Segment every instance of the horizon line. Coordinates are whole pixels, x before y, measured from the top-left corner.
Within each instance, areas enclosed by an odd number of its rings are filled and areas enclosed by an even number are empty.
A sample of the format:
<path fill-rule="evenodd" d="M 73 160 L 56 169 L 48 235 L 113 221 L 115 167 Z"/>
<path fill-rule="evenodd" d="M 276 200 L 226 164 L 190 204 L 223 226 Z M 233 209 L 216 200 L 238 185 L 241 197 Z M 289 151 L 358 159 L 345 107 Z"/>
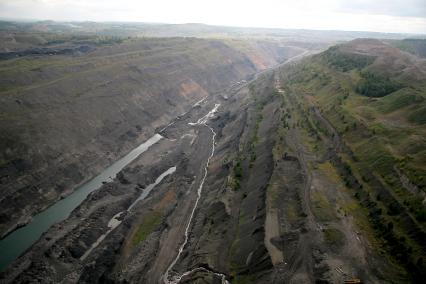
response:
<path fill-rule="evenodd" d="M 9 22 L 21 22 L 25 23 L 32 22 L 45 22 L 68 23 L 110 23 L 133 24 L 140 24 L 163 25 L 202 25 L 214 27 L 234 28 L 247 29 L 259 29 L 282 30 L 309 31 L 328 32 L 368 33 L 384 34 L 405 35 L 409 35 L 426 36 L 426 33 L 399 32 L 383 32 L 379 31 L 357 30 L 350 30 L 328 29 L 301 28 L 295 28 L 273 27 L 249 26 L 238 26 L 226 25 L 212 24 L 192 22 L 178 23 L 155 22 L 133 21 L 126 21 L 112 20 L 106 21 L 84 20 L 54 20 L 50 19 L 20 18 L 14 18 L 0 17 L 0 21 Z"/>

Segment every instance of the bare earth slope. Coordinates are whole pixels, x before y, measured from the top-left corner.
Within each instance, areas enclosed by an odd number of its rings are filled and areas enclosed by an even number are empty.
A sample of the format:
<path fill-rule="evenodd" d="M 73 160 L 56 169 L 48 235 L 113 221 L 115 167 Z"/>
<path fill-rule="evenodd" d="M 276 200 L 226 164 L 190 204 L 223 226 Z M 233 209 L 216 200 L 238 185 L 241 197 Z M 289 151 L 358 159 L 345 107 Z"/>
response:
<path fill-rule="evenodd" d="M 1 61 L 0 130 L 0 174 L 2 195 L 0 199 L 0 232 L 2 236 L 28 220 L 31 215 L 71 192 L 78 185 L 86 181 L 108 165 L 154 134 L 155 129 L 166 124 L 197 101 L 238 81 L 252 76 L 255 72 L 284 60 L 289 56 L 302 51 L 296 48 L 281 49 L 273 45 L 257 54 L 255 48 L 251 49 L 252 55 L 263 63 L 259 65 L 237 49 L 218 40 L 169 38 L 165 39 L 131 39 L 120 43 L 96 46 L 94 50 L 78 55 L 29 56 Z"/>
<path fill-rule="evenodd" d="M 381 283 L 423 283 L 425 267 L 425 140 L 425 61 L 378 40 L 362 39 L 336 46 L 298 62 L 289 61 L 280 68 L 259 73 L 249 82 L 230 83 L 255 73 L 263 61 L 252 62 L 255 44 L 238 49 L 245 52 L 227 58 L 237 43 L 227 45 L 217 41 L 188 39 L 168 39 L 183 44 L 192 40 L 191 47 L 209 45 L 209 50 L 179 56 L 188 59 L 202 57 L 204 64 L 215 70 L 227 70 L 224 77 L 204 69 L 184 69 L 193 77 L 179 80 L 180 68 L 190 68 L 183 64 L 166 74 L 181 84 L 165 97 L 162 106 L 175 102 L 176 113 L 159 108 L 145 96 L 138 110 L 149 116 L 148 133 L 157 132 L 164 137 L 130 164 L 113 180 L 92 193 L 67 219 L 53 226 L 27 251 L 0 274 L 0 279 L 6 283 L 199 283 Z M 91 57 L 100 56 L 105 64 L 116 59 L 110 47 L 90 53 L 84 58 L 88 65 Z M 122 135 L 119 123 L 99 138 L 112 137 L 104 142 L 105 151 L 117 147 L 115 131 Z M 101 106 L 118 117 L 133 109 L 138 100 L 124 105 L 119 114 L 107 104 Z M 126 43 L 120 56 L 150 60 L 137 57 L 131 43 Z M 150 68 L 178 60 L 164 55 L 148 64 Z M 157 88 L 172 83 L 162 78 Z M 131 205 L 144 192 L 145 198 Z M 127 115 L 121 124 L 133 121 Z M 165 44 L 161 39 L 150 44 Z M 257 58 L 268 48 L 261 48 Z M 202 78 L 197 78 L 198 72 L 204 72 Z M 117 71 L 124 67 L 117 62 Z M 154 75 L 149 82 L 157 82 Z M 206 100 L 198 101 L 207 93 Z M 157 70 L 159 78 L 165 75 Z M 162 92 L 155 96 L 163 99 Z M 153 188 L 148 186 L 158 181 Z"/>

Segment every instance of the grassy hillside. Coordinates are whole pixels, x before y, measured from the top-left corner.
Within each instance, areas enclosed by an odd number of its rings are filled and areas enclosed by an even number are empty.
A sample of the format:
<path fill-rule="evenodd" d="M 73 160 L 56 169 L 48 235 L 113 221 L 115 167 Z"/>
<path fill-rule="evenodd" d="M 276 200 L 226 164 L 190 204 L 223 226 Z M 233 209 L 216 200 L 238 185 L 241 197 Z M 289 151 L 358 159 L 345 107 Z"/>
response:
<path fill-rule="evenodd" d="M 392 44 L 396 47 L 402 50 L 424 58 L 426 57 L 426 39 L 403 39 L 405 40 L 395 41 L 391 41 L 391 45 Z"/>
<path fill-rule="evenodd" d="M 384 252 L 399 265 L 405 268 L 413 279 L 421 279 L 425 268 L 423 262 L 426 255 L 426 104 L 426 62 L 380 41 L 365 39 L 334 47 L 282 72 L 282 77 L 286 91 L 299 97 L 300 102 L 307 110 L 306 115 L 312 120 L 319 137 L 324 135 L 335 141 L 338 136 L 337 155 L 332 160 L 334 166 L 359 202 L 368 212 L 367 218 L 374 231 L 374 238 L 378 240 L 377 249 Z M 318 118 L 319 114 L 324 117 L 335 131 L 326 128 Z"/>

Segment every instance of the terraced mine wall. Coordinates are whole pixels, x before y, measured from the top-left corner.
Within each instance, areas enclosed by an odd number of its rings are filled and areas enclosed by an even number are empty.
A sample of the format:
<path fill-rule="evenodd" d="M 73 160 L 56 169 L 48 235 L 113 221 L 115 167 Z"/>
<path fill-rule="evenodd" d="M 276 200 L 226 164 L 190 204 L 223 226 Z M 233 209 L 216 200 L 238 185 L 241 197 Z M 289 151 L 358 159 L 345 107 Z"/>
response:
<path fill-rule="evenodd" d="M 323 178 L 334 174 L 352 196 L 352 202 L 350 206 L 340 203 L 338 211 L 343 211 L 357 222 L 358 230 L 362 231 L 373 252 L 380 252 L 381 261 L 371 261 L 370 267 L 376 269 L 375 275 L 382 281 L 405 283 L 419 283 L 424 279 L 426 243 L 424 190 L 425 186 L 424 154 L 426 145 L 424 138 L 425 129 L 423 120 L 425 105 L 425 87 L 426 65 L 424 60 L 404 52 L 379 40 L 359 39 L 345 44 L 333 47 L 322 53 L 314 56 L 297 66 L 281 70 L 281 81 L 287 97 L 293 100 L 293 104 L 297 109 L 299 120 L 294 127 L 302 126 L 307 132 L 305 143 L 311 148 L 311 152 L 321 157 L 311 169 L 313 173 L 320 171 Z M 322 216 L 329 206 L 323 198 L 312 194 L 311 199 L 321 211 Z M 358 233 L 357 241 L 362 243 L 361 233 Z M 403 68 L 394 62 L 404 62 Z M 385 264 L 393 269 L 385 269 Z"/>
<path fill-rule="evenodd" d="M 2 193 L 0 200 L 0 235 L 3 236 L 27 222 L 31 216 L 63 197 L 69 195 L 72 191 L 154 134 L 155 130 L 168 124 L 172 119 L 188 110 L 194 103 L 237 82 L 248 78 L 260 70 L 285 60 L 290 55 L 300 50 L 270 45 L 257 53 L 255 48 L 250 48 L 250 56 L 234 47 L 218 40 L 205 40 L 190 38 L 131 39 L 115 44 L 100 46 L 84 54 L 69 56 L 59 54 L 31 56 L 0 61 L 1 86 L 0 111 L 0 149 L 0 185 Z M 256 58 L 255 62 L 249 58 Z"/>
<path fill-rule="evenodd" d="M 25 283 L 35 279 L 55 282 L 60 281 L 86 283 L 190 283 L 194 282 L 221 283 L 341 283 L 345 282 L 386 283 L 415 283 L 423 280 L 424 238 L 423 221 L 411 205 L 415 201 L 407 198 L 423 189 L 422 179 L 417 179 L 409 173 L 421 172 L 415 157 L 397 162 L 385 150 L 392 147 L 401 152 L 400 143 L 390 144 L 385 128 L 396 137 L 399 132 L 407 131 L 398 138 L 421 142 L 417 144 L 420 154 L 425 144 L 418 140 L 424 130 L 420 121 L 401 120 L 411 126 L 405 130 L 394 123 L 395 115 L 384 115 L 381 111 L 391 105 L 408 103 L 406 111 L 421 108 L 424 101 L 420 81 L 417 94 L 407 93 L 404 87 L 382 97 L 371 98 L 357 91 L 356 85 L 363 79 L 359 73 L 389 61 L 389 55 L 399 56 L 408 62 L 423 64 L 378 41 L 359 40 L 305 59 L 298 63 L 288 62 L 278 69 L 257 73 L 254 80 L 237 84 L 192 103 L 185 112 L 156 128 L 163 138 L 132 162 L 114 179 L 93 192 L 63 221 L 53 226 L 27 251 L 7 267 L 0 277 L 5 283 Z M 361 48 L 372 57 L 365 59 L 356 52 Z M 401 174 L 407 175 L 400 183 L 405 188 L 398 188 Z M 169 168 L 174 170 L 156 183 Z M 329 53 L 340 55 L 331 60 Z M 362 120 L 357 116 L 368 114 Z M 412 69 L 406 68 L 408 77 Z"/>

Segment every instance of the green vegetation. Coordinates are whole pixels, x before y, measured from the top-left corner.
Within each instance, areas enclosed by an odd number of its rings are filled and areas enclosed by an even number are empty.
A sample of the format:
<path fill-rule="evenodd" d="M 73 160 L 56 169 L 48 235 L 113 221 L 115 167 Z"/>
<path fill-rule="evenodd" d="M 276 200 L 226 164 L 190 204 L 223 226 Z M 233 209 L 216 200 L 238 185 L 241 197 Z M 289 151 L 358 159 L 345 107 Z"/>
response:
<path fill-rule="evenodd" d="M 327 222 L 332 221 L 336 219 L 335 213 L 333 209 L 334 208 L 334 204 L 330 203 L 328 199 L 322 194 L 319 192 L 315 192 L 315 191 L 311 193 L 312 205 L 313 205 L 312 210 L 312 211 L 318 221 L 323 222 Z"/>
<path fill-rule="evenodd" d="M 408 115 L 408 120 L 411 122 L 418 124 L 426 124 L 426 106 L 424 106 L 412 112 Z"/>
<path fill-rule="evenodd" d="M 345 72 L 355 69 L 361 69 L 369 65 L 373 62 L 375 58 L 371 56 L 368 56 L 359 54 L 342 52 L 339 46 L 333 46 L 323 53 L 325 59 L 329 65 L 337 70 Z"/>
<path fill-rule="evenodd" d="M 143 242 L 153 231 L 161 222 L 162 218 L 162 214 L 158 212 L 154 211 L 143 217 L 143 221 L 142 222 L 139 226 L 132 240 L 132 245 L 136 246 Z"/>
<path fill-rule="evenodd" d="M 360 182 L 356 176 L 352 167 L 347 163 L 338 157 L 333 160 L 333 164 L 345 182 L 347 187 L 352 188 L 354 192 L 354 196 L 358 199 L 361 205 L 368 210 L 368 214 L 369 220 L 374 230 L 375 238 L 380 240 L 380 245 L 398 265 L 404 266 L 411 275 L 412 279 L 418 279 L 422 277 L 422 264 L 419 266 L 417 261 L 423 257 L 415 253 L 415 248 L 424 237 L 424 232 L 418 230 L 408 215 L 404 213 L 403 209 L 396 199 L 387 191 L 384 185 L 373 175 L 370 172 L 362 171 L 362 182 Z M 402 219 L 406 222 L 405 226 L 410 229 L 410 237 L 417 241 L 414 242 L 406 237 L 408 236 L 405 231 L 405 227 L 396 228 L 392 220 L 397 220 L 393 217 L 397 217 L 400 221 Z"/>
<path fill-rule="evenodd" d="M 260 101 L 255 99 L 255 108 L 254 113 L 255 119 L 253 128 L 250 139 L 247 146 L 248 156 L 249 168 L 252 168 L 257 157 L 255 150 L 256 146 L 259 140 L 258 132 L 261 121 L 262 123 L 263 117 L 262 112 L 264 107 L 266 103 L 264 100 Z M 242 153 L 238 153 L 234 163 L 231 186 L 235 190 L 240 189 L 241 183 L 243 176 L 243 162 L 248 158 L 244 155 L 243 157 Z M 253 92 L 253 86 L 251 86 L 251 92 Z"/>
<path fill-rule="evenodd" d="M 363 213 L 359 222 L 371 232 L 372 242 L 377 250 L 381 252 L 394 264 L 407 272 L 412 282 L 423 278 L 426 270 L 423 260 L 426 255 L 425 238 L 426 240 L 426 213 L 422 196 L 426 189 L 426 145 L 424 124 L 426 120 L 426 87 L 422 81 L 412 78 L 410 73 L 402 75 L 379 65 L 369 68 L 367 61 L 355 63 L 350 59 L 343 59 L 342 52 L 339 46 L 284 71 L 282 75 L 283 81 L 287 82 L 287 92 L 299 101 L 294 104 L 302 115 L 298 120 L 298 124 L 304 129 L 313 140 L 326 136 L 330 142 L 335 137 L 325 129 L 310 109 L 317 108 L 325 119 L 335 128 L 341 139 L 341 150 L 332 159 L 332 163 L 345 185 L 356 198 Z M 314 213 L 327 206 L 319 198 L 313 197 Z M 336 238 L 335 232 L 326 231 L 324 237 L 331 242 Z M 374 54 L 378 54 L 378 42 L 367 43 L 375 49 Z M 410 187 L 403 183 L 403 175 L 409 181 Z M 398 56 L 397 50 L 391 49 L 392 54 Z M 353 50 L 351 46 L 342 49 Z M 381 62 L 390 62 L 382 58 Z M 384 50 L 390 47 L 383 45 Z M 354 53 L 355 58 L 359 55 Z"/>
<path fill-rule="evenodd" d="M 233 190 L 239 190 L 241 185 L 241 180 L 243 176 L 243 171 L 241 161 L 238 157 L 235 165 L 233 169 L 233 181 L 232 186 Z"/>
<path fill-rule="evenodd" d="M 324 236 L 326 243 L 327 243 L 332 246 L 340 246 L 344 244 L 344 241 L 345 237 L 343 233 L 340 230 L 332 228 L 328 228 L 323 230 Z"/>
<path fill-rule="evenodd" d="M 426 57 L 426 39 L 403 39 L 405 40 L 395 41 L 391 41 L 391 45 L 392 44 L 396 47 L 402 50 L 413 54 L 420 57 Z"/>
<path fill-rule="evenodd" d="M 252 168 L 254 163 L 256 159 L 255 147 L 259 141 L 258 132 L 260 124 L 263 119 L 262 111 L 266 103 L 265 101 L 260 102 L 256 101 L 256 108 L 255 110 L 256 118 L 252 136 L 250 140 L 248 148 L 249 148 L 249 152 L 250 158 L 249 167 Z"/>
<path fill-rule="evenodd" d="M 96 44 L 100 45 L 113 44 L 118 44 L 123 43 L 126 38 L 118 36 L 103 36 L 87 34 L 88 35 L 80 34 L 45 34 L 44 36 L 47 41 L 44 45 L 54 45 L 66 43 L 83 44 Z"/>
<path fill-rule="evenodd" d="M 232 284 L 248 284 L 255 283 L 255 277 L 252 275 L 236 275 L 231 281 Z"/>
<path fill-rule="evenodd" d="M 421 91 L 411 88 L 404 88 L 383 98 L 380 102 L 376 103 L 378 110 L 384 113 L 390 113 L 401 109 L 410 106 L 415 107 L 422 104 L 425 100 L 421 92 Z"/>
<path fill-rule="evenodd" d="M 234 168 L 234 175 L 237 179 L 241 179 L 243 175 L 242 174 L 242 170 L 241 161 L 238 160 L 235 167 Z"/>
<path fill-rule="evenodd" d="M 362 78 L 357 86 L 357 92 L 364 95 L 368 97 L 381 97 L 385 96 L 402 88 L 402 84 L 398 83 L 391 79 L 382 75 L 368 71 L 361 72 Z"/>

